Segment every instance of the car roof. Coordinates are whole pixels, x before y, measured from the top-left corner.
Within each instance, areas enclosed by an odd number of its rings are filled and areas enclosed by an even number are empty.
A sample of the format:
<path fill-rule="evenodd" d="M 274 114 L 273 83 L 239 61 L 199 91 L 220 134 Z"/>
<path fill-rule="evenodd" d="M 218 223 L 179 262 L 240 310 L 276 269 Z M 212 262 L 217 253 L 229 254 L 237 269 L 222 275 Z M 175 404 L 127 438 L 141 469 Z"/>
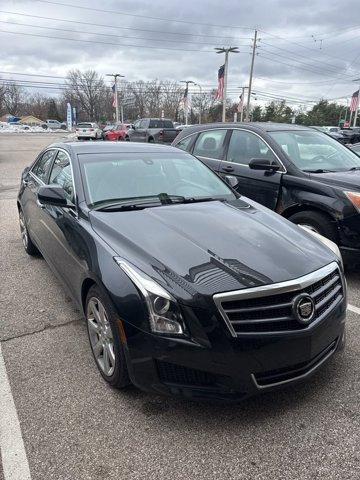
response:
<path fill-rule="evenodd" d="M 229 123 L 216 123 L 195 125 L 184 128 L 181 133 L 182 133 L 181 137 L 191 134 L 191 133 L 208 129 L 219 128 L 245 128 L 259 133 L 261 132 L 284 131 L 291 131 L 308 130 L 309 128 L 305 126 L 301 125 L 281 123 L 267 122 L 233 122 Z"/>
<path fill-rule="evenodd" d="M 166 145 L 132 142 L 78 142 L 72 141 L 70 142 L 59 142 L 51 144 L 48 148 L 61 148 L 72 152 L 75 154 L 90 154 L 113 153 L 166 153 L 166 152 L 179 154 L 182 151 L 171 146 Z"/>

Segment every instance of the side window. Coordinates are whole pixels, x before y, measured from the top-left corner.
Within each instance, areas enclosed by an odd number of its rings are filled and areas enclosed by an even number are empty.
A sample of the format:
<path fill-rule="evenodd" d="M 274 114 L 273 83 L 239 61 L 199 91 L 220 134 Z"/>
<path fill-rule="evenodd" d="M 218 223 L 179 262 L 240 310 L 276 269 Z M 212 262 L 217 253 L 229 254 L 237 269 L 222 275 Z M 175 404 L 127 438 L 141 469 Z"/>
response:
<path fill-rule="evenodd" d="M 250 132 L 241 130 L 233 130 L 230 140 L 227 155 L 227 161 L 248 165 L 251 159 L 266 159 L 272 161 L 277 162 L 276 157 L 263 140 L 256 135 Z"/>
<path fill-rule="evenodd" d="M 134 122 L 134 124 L 135 128 L 139 128 L 141 122 L 139 121 L 141 120 L 138 120 Z"/>
<path fill-rule="evenodd" d="M 194 148 L 193 155 L 217 159 L 221 159 L 223 154 L 224 148 L 224 142 L 227 131 L 226 129 L 220 129 L 218 130 L 212 130 L 201 133 L 198 137 Z"/>
<path fill-rule="evenodd" d="M 190 151 L 192 142 L 193 142 L 194 136 L 195 135 L 191 135 L 181 140 L 175 145 L 176 147 L 186 151 Z"/>
<path fill-rule="evenodd" d="M 146 129 L 147 127 L 147 120 L 145 119 L 146 120 L 141 120 L 139 126 L 140 129 Z"/>
<path fill-rule="evenodd" d="M 51 163 L 55 154 L 55 150 L 49 150 L 44 153 L 38 160 L 31 171 L 40 179 L 44 182 L 46 182 L 47 178 L 51 165 Z"/>
<path fill-rule="evenodd" d="M 55 160 L 53 166 L 50 176 L 49 183 L 54 184 L 60 185 L 64 190 L 69 200 L 73 202 L 74 200 L 74 189 L 72 176 L 71 167 L 68 155 L 61 151 L 59 151 Z"/>

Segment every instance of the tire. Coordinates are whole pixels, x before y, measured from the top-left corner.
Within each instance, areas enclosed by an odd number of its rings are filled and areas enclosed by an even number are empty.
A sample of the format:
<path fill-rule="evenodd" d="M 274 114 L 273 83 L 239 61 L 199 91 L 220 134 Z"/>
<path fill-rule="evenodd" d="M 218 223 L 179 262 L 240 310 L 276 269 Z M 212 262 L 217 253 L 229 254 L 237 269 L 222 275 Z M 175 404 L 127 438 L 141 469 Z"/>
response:
<path fill-rule="evenodd" d="M 125 138 L 125 142 L 126 141 L 130 142 L 130 138 L 128 136 Z"/>
<path fill-rule="evenodd" d="M 114 308 L 111 301 L 106 293 L 100 288 L 94 285 L 89 290 L 86 300 L 86 305 L 85 309 L 87 329 L 91 348 L 95 362 L 102 376 L 108 384 L 116 388 L 121 389 L 127 387 L 130 383 L 124 350 L 120 337 L 119 326 L 118 328 L 119 317 Z M 95 310 L 99 317 L 94 314 Z M 101 314 L 102 310 L 105 314 Z"/>
<path fill-rule="evenodd" d="M 24 248 L 27 254 L 31 256 L 40 256 L 40 252 L 32 241 L 27 228 L 24 215 L 22 210 L 20 207 L 19 211 L 19 215 L 20 231 Z"/>
<path fill-rule="evenodd" d="M 337 241 L 336 231 L 335 227 L 331 221 L 328 216 L 320 212 L 310 211 L 305 211 L 296 213 L 288 218 L 292 222 L 296 224 L 310 227 L 313 230 L 336 243 Z"/>

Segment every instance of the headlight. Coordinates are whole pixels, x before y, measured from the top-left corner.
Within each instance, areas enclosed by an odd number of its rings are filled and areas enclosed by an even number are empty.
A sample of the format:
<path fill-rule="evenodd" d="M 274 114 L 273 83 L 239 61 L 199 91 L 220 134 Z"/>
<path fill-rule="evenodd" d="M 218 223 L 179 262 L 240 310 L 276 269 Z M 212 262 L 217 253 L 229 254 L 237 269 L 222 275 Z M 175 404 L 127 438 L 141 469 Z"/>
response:
<path fill-rule="evenodd" d="M 344 192 L 347 197 L 351 202 L 358 212 L 360 212 L 360 193 L 358 192 L 354 192 L 344 191 Z"/>
<path fill-rule="evenodd" d="M 307 231 L 307 232 L 311 234 L 329 248 L 340 260 L 340 261 L 342 265 L 342 257 L 338 245 L 329 239 L 318 233 L 303 225 L 297 225 L 300 227 Z"/>
<path fill-rule="evenodd" d="M 113 257 L 116 262 L 133 282 L 140 291 L 146 302 L 149 314 L 149 318 L 151 331 L 155 333 L 177 335 L 183 335 L 185 330 L 182 316 L 176 301 L 169 293 L 146 274 L 121 258 Z"/>

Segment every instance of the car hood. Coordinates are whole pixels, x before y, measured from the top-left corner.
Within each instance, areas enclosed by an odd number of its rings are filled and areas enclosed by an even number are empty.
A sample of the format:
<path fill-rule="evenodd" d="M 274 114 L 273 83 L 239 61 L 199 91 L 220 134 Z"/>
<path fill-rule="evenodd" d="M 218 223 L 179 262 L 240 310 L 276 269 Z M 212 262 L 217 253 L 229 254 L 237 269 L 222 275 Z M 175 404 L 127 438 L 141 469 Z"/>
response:
<path fill-rule="evenodd" d="M 323 183 L 340 187 L 344 189 L 353 189 L 357 191 L 360 190 L 360 170 L 354 170 L 356 171 L 333 172 L 317 174 L 310 174 L 310 178 L 317 181 L 321 181 Z"/>
<path fill-rule="evenodd" d="M 90 217 L 93 228 L 112 249 L 114 253 L 126 259 L 155 279 L 183 301 L 193 301 L 196 294 L 207 295 L 288 280 L 307 274 L 335 260 L 333 253 L 308 233 L 267 209 L 255 203 L 238 200 L 230 204 L 219 201 L 191 204 L 180 204 L 143 209 L 138 211 L 108 212 L 90 211 Z"/>

